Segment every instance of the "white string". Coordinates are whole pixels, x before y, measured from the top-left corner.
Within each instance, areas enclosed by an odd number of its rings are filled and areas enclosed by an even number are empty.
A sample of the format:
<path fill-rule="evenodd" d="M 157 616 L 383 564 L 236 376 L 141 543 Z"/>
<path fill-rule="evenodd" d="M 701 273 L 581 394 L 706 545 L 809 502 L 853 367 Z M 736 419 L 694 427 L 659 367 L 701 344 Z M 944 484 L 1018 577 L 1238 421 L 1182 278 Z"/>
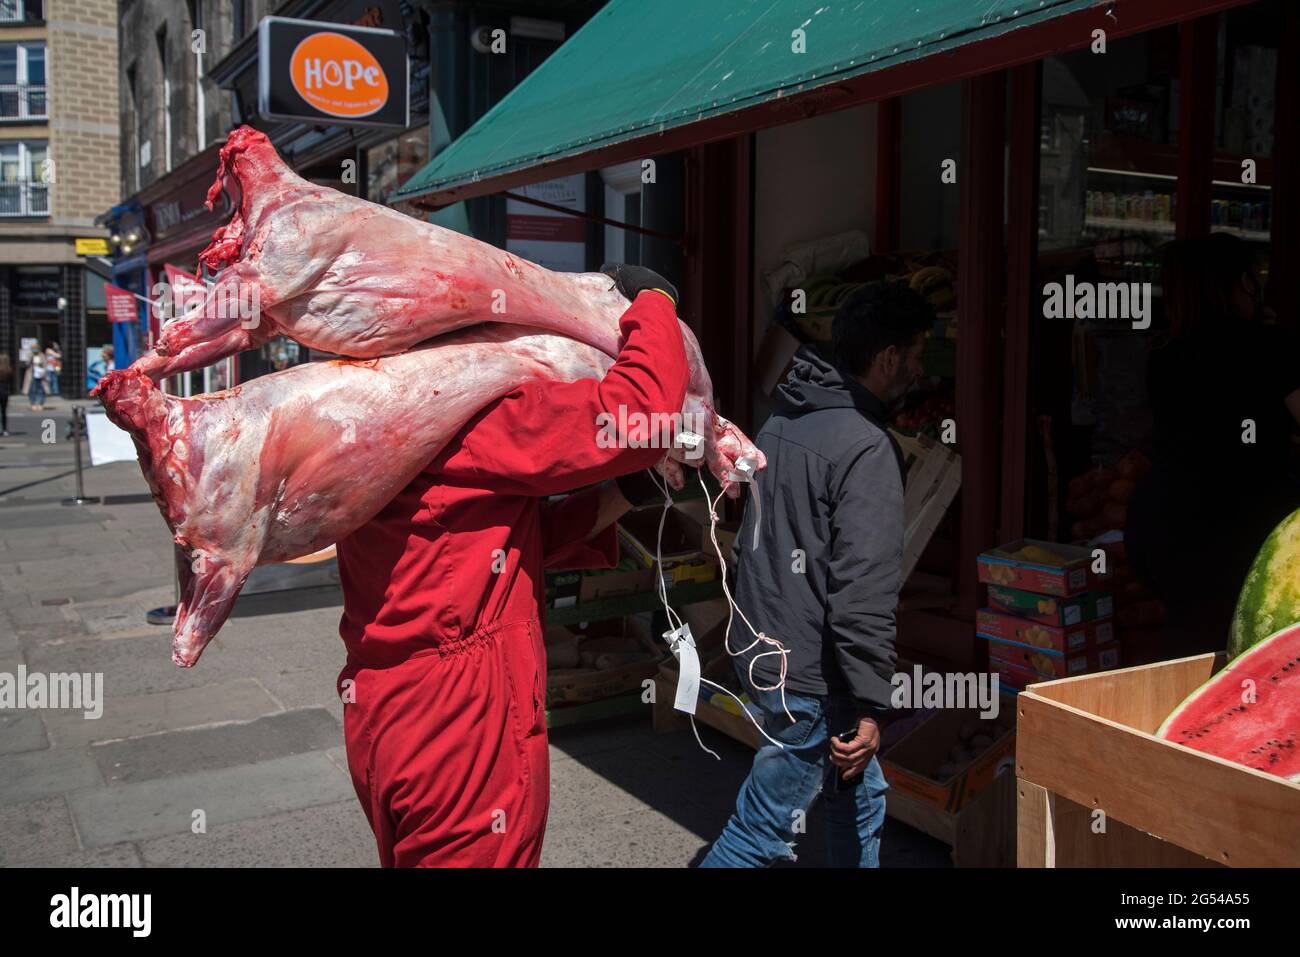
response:
<path fill-rule="evenodd" d="M 658 580 L 657 590 L 669 620 L 670 629 L 676 631 L 684 627 L 683 621 L 667 601 L 665 578 L 662 565 L 662 536 L 667 514 L 674 503 L 666 477 L 661 485 L 658 474 L 652 469 L 647 469 L 652 479 L 666 499 L 661 514 L 656 543 L 656 572 Z M 740 698 L 724 687 L 701 676 L 700 681 L 729 695 L 740 705 L 742 713 L 769 742 L 784 750 L 784 745 L 767 734 Z M 721 756 L 705 745 L 700 737 L 694 714 L 688 714 L 698 744 L 705 751 L 721 761 Z M 716 513 L 710 506 L 711 531 L 717 548 L 716 528 L 717 518 Z M 708 491 L 701 474 L 700 481 L 705 493 L 704 499 L 708 503 Z M 731 622 L 730 606 L 731 600 L 728 592 L 729 611 L 728 630 Z M 725 588 L 725 561 L 722 565 L 722 574 Z M 784 707 L 784 692 L 782 698 Z"/>
<path fill-rule="evenodd" d="M 780 642 L 755 629 L 733 598 L 727 583 L 726 562 L 716 535 L 718 519 L 716 507 L 726 490 L 726 482 L 716 498 L 710 500 L 708 489 L 701 474 L 696 472 L 710 510 L 710 536 L 719 560 L 722 585 L 728 604 L 728 622 L 724 637 L 724 647 L 732 657 L 742 656 L 761 643 L 773 645 L 776 650 L 763 652 L 754 656 L 749 662 L 748 675 L 751 685 L 758 691 L 780 691 L 783 709 L 792 723 L 796 722 L 786 703 L 784 690 L 787 671 L 787 651 Z M 780 675 L 776 685 L 765 687 L 758 684 L 753 672 L 754 667 L 759 659 L 771 655 L 780 655 Z M 740 616 L 755 638 L 751 644 L 738 651 L 730 649 L 730 631 L 733 620 L 733 611 Z"/>

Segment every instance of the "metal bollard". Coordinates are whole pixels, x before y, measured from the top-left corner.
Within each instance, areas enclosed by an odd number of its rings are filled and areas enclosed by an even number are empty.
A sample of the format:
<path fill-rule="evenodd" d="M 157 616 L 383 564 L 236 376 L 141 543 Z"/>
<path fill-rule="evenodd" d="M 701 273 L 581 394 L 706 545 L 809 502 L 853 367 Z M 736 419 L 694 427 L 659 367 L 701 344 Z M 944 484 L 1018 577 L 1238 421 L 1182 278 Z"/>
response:
<path fill-rule="evenodd" d="M 62 505 L 67 506 L 93 504 L 101 504 L 101 497 L 88 497 L 84 494 L 83 459 L 81 446 L 82 438 L 86 431 L 85 415 L 83 406 L 72 406 L 73 422 L 73 434 L 75 465 L 75 476 L 76 492 L 73 498 L 63 500 Z"/>

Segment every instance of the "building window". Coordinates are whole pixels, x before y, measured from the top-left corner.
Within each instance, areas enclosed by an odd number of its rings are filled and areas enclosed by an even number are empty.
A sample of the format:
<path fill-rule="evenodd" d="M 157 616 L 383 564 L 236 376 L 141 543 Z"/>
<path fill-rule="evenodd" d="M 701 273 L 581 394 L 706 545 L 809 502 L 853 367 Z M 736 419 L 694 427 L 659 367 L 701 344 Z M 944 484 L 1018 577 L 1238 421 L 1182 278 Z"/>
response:
<path fill-rule="evenodd" d="M 196 122 L 196 152 L 202 152 L 206 147 L 206 108 L 204 84 L 204 60 L 206 39 L 205 32 L 203 0 L 189 0 L 189 12 L 192 31 L 200 31 L 204 40 L 195 51 L 195 100 Z"/>
<path fill-rule="evenodd" d="M 0 119 L 34 119 L 47 117 L 46 74 L 46 49 L 44 43 L 0 43 Z"/>
<path fill-rule="evenodd" d="M 42 0 L 0 0 L 0 23 L 42 22 L 43 18 L 43 5 Z"/>
<path fill-rule="evenodd" d="M 128 106 L 130 114 L 130 139 L 129 146 L 132 156 L 131 167 L 133 171 L 132 192 L 139 191 L 141 184 L 141 158 L 140 117 L 137 90 L 137 66 L 133 64 L 126 70 L 128 98 Z"/>
<path fill-rule="evenodd" d="M 13 217 L 47 216 L 49 212 L 49 186 L 44 180 L 42 173 L 47 155 L 47 143 L 38 141 L 0 142 L 0 216 Z"/>
<path fill-rule="evenodd" d="M 166 25 L 164 24 L 158 31 L 156 35 L 162 91 L 163 150 L 164 172 L 169 172 L 172 168 L 172 95 L 170 76 Z"/>

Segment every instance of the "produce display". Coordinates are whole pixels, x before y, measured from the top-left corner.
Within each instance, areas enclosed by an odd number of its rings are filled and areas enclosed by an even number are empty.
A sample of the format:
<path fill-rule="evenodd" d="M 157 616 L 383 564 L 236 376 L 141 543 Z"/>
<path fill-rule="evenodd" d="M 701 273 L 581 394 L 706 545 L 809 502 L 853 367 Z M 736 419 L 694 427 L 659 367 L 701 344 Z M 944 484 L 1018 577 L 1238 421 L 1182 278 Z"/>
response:
<path fill-rule="evenodd" d="M 1159 737 L 1294 781 L 1300 781 L 1300 611 L 1295 603 L 1300 569 L 1300 510 L 1286 518 L 1267 538 L 1247 576 L 1232 625 L 1228 652 L 1229 664 L 1179 705 L 1156 732 Z M 1276 624 L 1279 629 L 1266 635 L 1263 630 Z M 1284 616 L 1293 620 L 1283 625 Z"/>
<path fill-rule="evenodd" d="M 1271 533 L 1252 564 L 1239 598 L 1232 624 L 1228 655 L 1231 660 L 1281 627 L 1300 620 L 1300 509 L 1286 519 Z"/>
<path fill-rule="evenodd" d="M 989 660 L 1004 685 L 1020 690 L 1035 682 L 1114 668 L 1120 664 L 1120 649 L 1110 615 L 1114 605 L 1110 594 L 1095 590 L 1101 583 L 1091 572 L 1092 552 L 1076 546 L 1022 539 L 982 553 L 977 560 L 978 578 L 987 585 L 990 607 L 977 612 L 976 635 L 988 642 Z"/>
<path fill-rule="evenodd" d="M 1150 469 L 1151 463 L 1140 451 L 1132 450 L 1119 460 L 1113 468 L 1094 469 L 1071 480 L 1067 488 L 1066 512 L 1075 519 L 1070 535 L 1076 540 L 1090 539 L 1103 532 L 1113 529 L 1122 530 L 1126 525 L 1128 505 L 1136 491 L 1137 483 Z"/>
<path fill-rule="evenodd" d="M 1300 622 L 1288 627 L 1242 651 L 1231 663 L 1185 700 L 1158 729 L 1157 736 L 1249 767 L 1295 781 L 1300 781 Z"/>
<path fill-rule="evenodd" d="M 1137 483 L 1151 468 L 1150 460 L 1140 451 L 1132 450 L 1124 455 L 1113 467 L 1092 470 L 1071 480 L 1068 486 L 1066 509 L 1074 520 L 1071 530 L 1072 537 L 1084 541 L 1114 530 L 1122 532 L 1126 529 L 1128 505 L 1136 491 Z M 1099 545 L 1107 554 L 1106 586 L 1114 596 L 1116 624 L 1123 630 L 1130 645 L 1159 646 L 1159 630 L 1165 619 L 1163 603 L 1137 580 L 1128 563 L 1124 541 L 1110 541 Z"/>
<path fill-rule="evenodd" d="M 1009 713 L 995 718 L 972 718 L 965 721 L 959 729 L 957 741 L 952 745 L 943 761 L 928 774 L 934 781 L 945 782 L 957 775 L 965 766 L 988 751 L 994 743 L 1014 728 L 1014 721 Z"/>
<path fill-rule="evenodd" d="M 617 350 L 619 320 L 627 304 L 604 275 L 561 276 L 475 240 L 303 180 L 282 162 L 263 134 L 243 126 L 230 134 L 209 200 L 216 198 L 229 176 L 239 188 L 240 208 L 200 258 L 222 270 L 201 309 L 166 326 L 157 350 L 102 378 L 95 391 L 113 422 L 132 435 L 148 485 L 184 556 L 177 564 L 181 588 L 171 655 L 178 666 L 192 666 L 225 620 L 253 567 L 308 555 L 345 537 L 384 507 L 480 408 L 530 379 L 566 381 L 601 376 Z M 276 334 L 352 358 L 299 365 L 216 394 L 188 398 L 164 395 L 154 382 L 158 377 L 202 366 Z M 734 497 L 740 490 L 728 480 L 739 458 L 748 456 L 761 471 L 766 460 L 745 435 L 712 410 L 713 389 L 693 335 L 681 325 L 691 374 L 683 411 L 704 437 L 704 461 Z M 251 327 L 231 305 L 252 287 L 261 307 Z M 673 449 L 660 465 L 671 485 L 682 487 L 681 452 Z M 508 316 L 493 310 L 493 288 L 507 296 Z M 432 336 L 439 338 L 406 352 L 400 351 Z M 503 325 L 509 315 L 530 325 Z"/>

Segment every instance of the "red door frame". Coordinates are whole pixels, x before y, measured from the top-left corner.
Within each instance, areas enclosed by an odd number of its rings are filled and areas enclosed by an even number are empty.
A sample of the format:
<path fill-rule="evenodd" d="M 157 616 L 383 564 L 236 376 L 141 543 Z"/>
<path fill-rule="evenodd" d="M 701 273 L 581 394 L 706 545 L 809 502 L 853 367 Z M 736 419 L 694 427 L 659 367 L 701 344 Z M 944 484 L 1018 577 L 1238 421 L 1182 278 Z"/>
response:
<path fill-rule="evenodd" d="M 754 134 L 744 134 L 727 141 L 695 147 L 687 152 L 685 178 L 686 230 L 683 269 L 683 317 L 698 335 L 706 365 L 712 374 L 716 408 L 752 435 L 750 384 L 753 330 L 753 174 Z"/>
<path fill-rule="evenodd" d="M 876 103 L 875 202 L 872 247 L 873 253 L 896 250 L 899 242 L 901 215 L 901 174 L 902 102 L 900 97 L 892 97 Z"/>
<path fill-rule="evenodd" d="M 1004 136 L 1006 109 L 1006 72 L 998 71 L 962 82 L 961 151 L 957 177 L 960 191 L 958 266 L 958 298 L 960 317 L 956 364 L 956 400 L 957 446 L 962 458 L 962 482 L 958 538 L 957 615 L 974 620 L 978 594 L 976 555 L 996 543 L 999 499 L 1000 435 L 998 396 L 1003 325 L 1003 224 Z"/>
<path fill-rule="evenodd" d="M 1003 345 L 1003 415 L 999 541 L 1011 541 L 1024 537 L 1028 482 L 1028 455 L 1031 420 L 1030 362 L 1038 302 L 1035 281 L 1038 247 L 1042 61 L 1014 67 L 1010 72 L 1009 187 L 1007 214 L 1007 322 Z"/>

